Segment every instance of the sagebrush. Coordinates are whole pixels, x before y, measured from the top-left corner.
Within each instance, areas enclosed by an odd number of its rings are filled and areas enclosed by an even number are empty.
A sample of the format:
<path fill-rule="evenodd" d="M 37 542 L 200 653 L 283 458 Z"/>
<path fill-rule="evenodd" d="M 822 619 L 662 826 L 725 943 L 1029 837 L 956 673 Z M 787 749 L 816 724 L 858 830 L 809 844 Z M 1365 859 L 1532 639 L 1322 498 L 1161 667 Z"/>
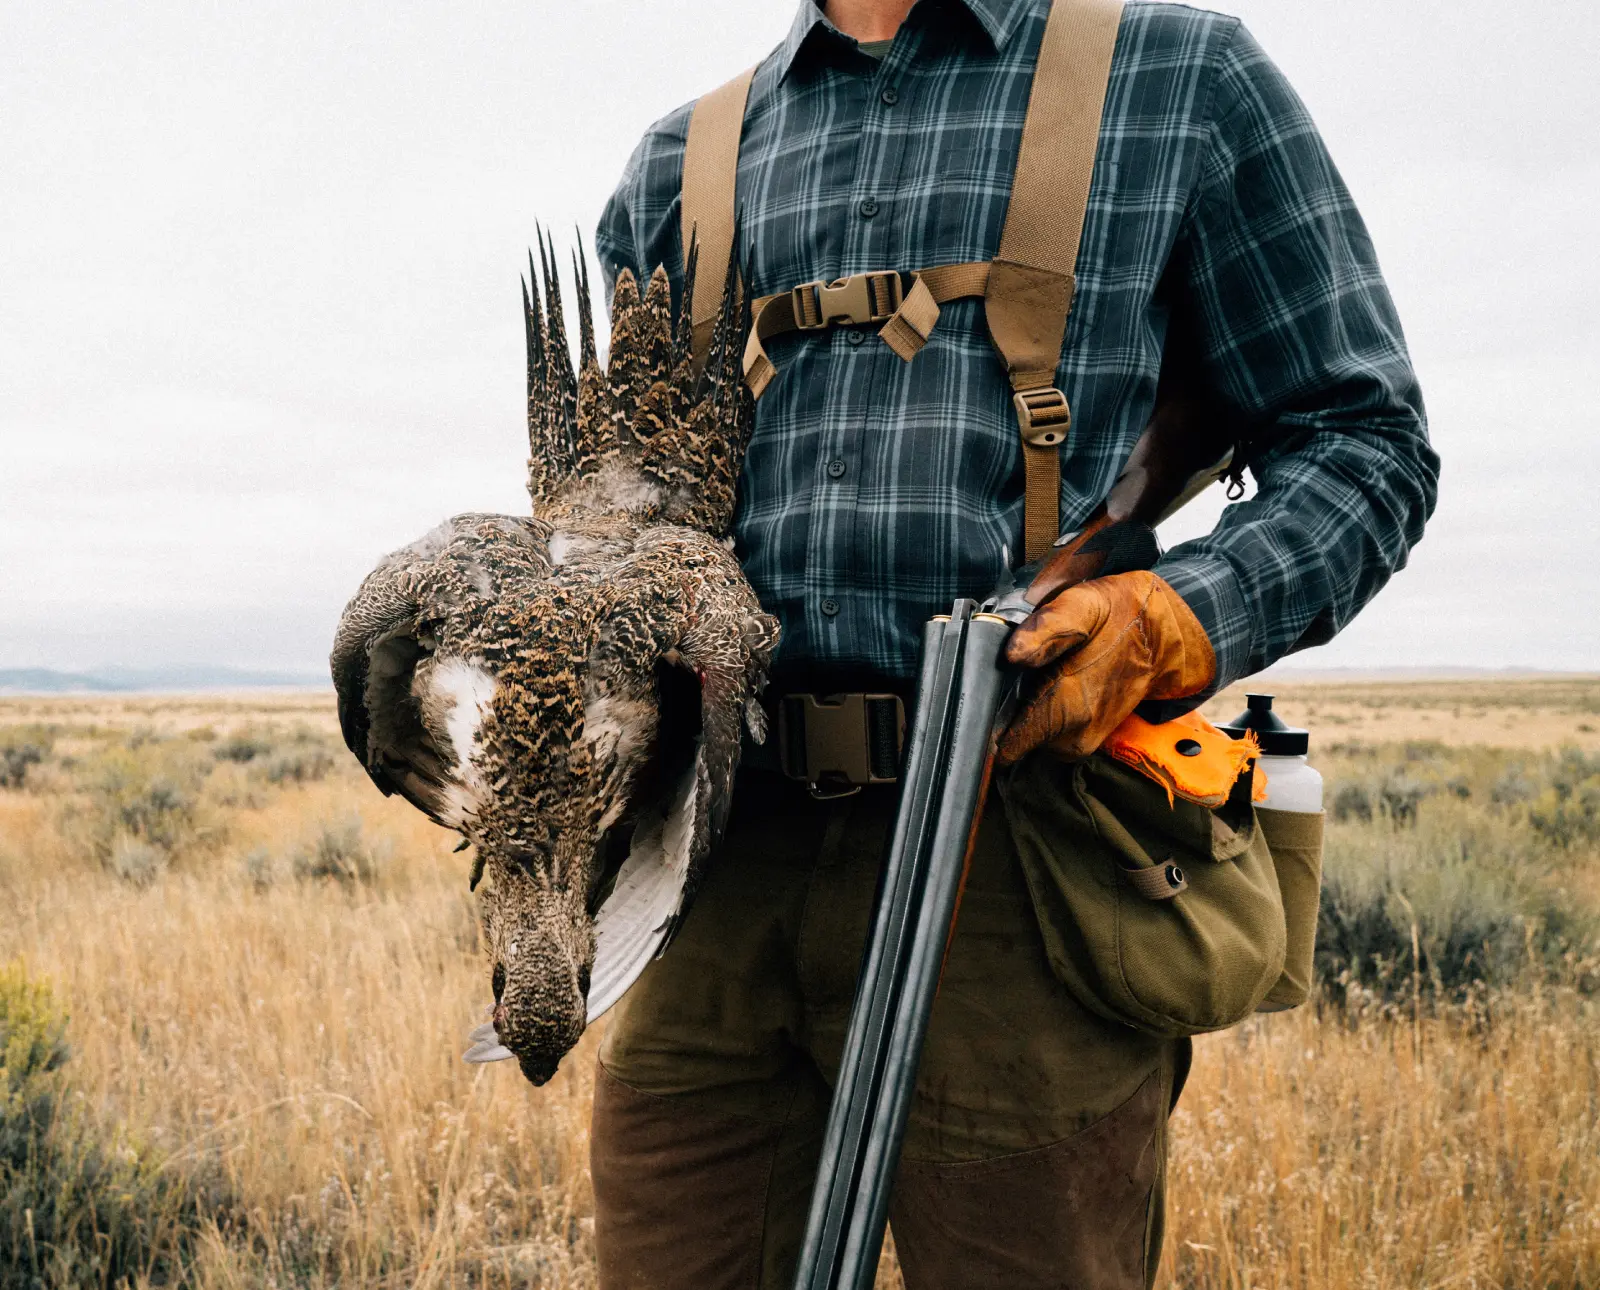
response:
<path fill-rule="evenodd" d="M 39 1290 L 49 1287 L 176 1283 L 190 1266 L 200 1234 L 226 1219 L 228 1202 L 218 1189 L 202 1196 L 202 1178 L 193 1171 L 166 1171 L 158 1155 L 134 1142 L 125 1127 L 98 1123 L 82 1103 L 73 1099 L 68 1073 L 68 1021 L 46 983 L 32 980 L 19 962 L 0 967 L 0 1290 Z"/>

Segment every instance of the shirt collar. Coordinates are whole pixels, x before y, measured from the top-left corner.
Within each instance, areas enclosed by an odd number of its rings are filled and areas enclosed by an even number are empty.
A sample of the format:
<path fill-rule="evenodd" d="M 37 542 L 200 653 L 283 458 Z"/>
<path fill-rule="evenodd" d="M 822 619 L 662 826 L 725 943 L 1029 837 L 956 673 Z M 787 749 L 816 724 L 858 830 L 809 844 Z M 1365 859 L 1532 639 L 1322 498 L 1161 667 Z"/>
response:
<path fill-rule="evenodd" d="M 960 0 L 977 21 L 989 37 L 996 51 L 1003 49 L 1032 6 L 1019 0 Z"/>
<path fill-rule="evenodd" d="M 780 78 L 787 78 L 803 49 L 813 40 L 850 41 L 824 14 L 819 0 L 801 0 L 786 37 L 777 50 Z M 943 0 L 949 5 L 966 9 L 996 51 L 1002 49 L 1031 7 L 1025 0 Z M 935 0 L 919 0 L 923 6 Z"/>

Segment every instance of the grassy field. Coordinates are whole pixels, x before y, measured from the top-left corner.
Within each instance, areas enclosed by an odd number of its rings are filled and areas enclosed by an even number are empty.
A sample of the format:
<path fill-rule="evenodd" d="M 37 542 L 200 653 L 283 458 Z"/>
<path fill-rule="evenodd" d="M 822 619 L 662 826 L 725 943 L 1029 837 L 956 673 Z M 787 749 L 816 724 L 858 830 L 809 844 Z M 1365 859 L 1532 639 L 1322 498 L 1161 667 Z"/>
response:
<path fill-rule="evenodd" d="M 205 1287 L 590 1286 L 594 1278 L 586 1138 L 592 1035 L 548 1087 L 532 1090 L 510 1064 L 471 1069 L 458 1054 L 488 1000 L 464 855 L 406 804 L 382 800 L 338 743 L 326 696 L 0 700 L 0 1147 L 0 1287 L 182 1282 Z M 1163 1285 L 1254 1288 L 1600 1287 L 1600 679 L 1279 685 L 1279 710 L 1314 729 L 1332 810 L 1318 1002 L 1204 1040 L 1174 1125 L 1172 1207 Z M 1213 704 L 1214 718 L 1243 706 L 1232 694 Z M 889 1257 L 880 1285 L 898 1285 Z"/>

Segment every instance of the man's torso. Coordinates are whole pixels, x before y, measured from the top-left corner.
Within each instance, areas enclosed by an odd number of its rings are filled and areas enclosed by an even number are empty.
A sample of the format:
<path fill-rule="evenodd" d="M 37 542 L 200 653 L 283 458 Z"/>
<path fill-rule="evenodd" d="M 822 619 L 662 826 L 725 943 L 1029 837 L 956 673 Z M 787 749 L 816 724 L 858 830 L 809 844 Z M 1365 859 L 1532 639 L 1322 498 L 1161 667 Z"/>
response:
<path fill-rule="evenodd" d="M 922 621 L 957 595 L 985 595 L 1021 550 L 1023 457 L 1006 377 L 989 339 L 978 299 L 948 302 L 925 350 L 906 364 L 865 328 L 778 339 L 769 347 L 780 374 L 761 401 L 743 479 L 735 533 L 746 572 L 784 632 L 779 672 L 870 673 L 905 679 L 914 669 Z M 737 172 L 742 241 L 756 295 L 859 272 L 992 259 L 998 250 L 1047 5 L 1041 0 L 965 4 L 923 0 L 882 60 L 873 60 L 804 6 L 787 40 L 758 68 L 751 92 Z M 1068 529 L 1105 494 L 1153 407 L 1169 313 L 1162 282 L 1198 177 L 1207 134 L 1208 91 L 1238 23 L 1232 19 L 1170 4 L 1129 5 L 1114 62 L 1079 264 L 1077 291 L 1058 376 L 1075 421 L 1063 460 L 1061 516 Z M 640 269 L 663 263 L 681 280 L 679 191 L 689 107 L 652 129 L 600 235 L 602 266 L 609 278 L 621 267 L 610 228 L 625 225 Z"/>

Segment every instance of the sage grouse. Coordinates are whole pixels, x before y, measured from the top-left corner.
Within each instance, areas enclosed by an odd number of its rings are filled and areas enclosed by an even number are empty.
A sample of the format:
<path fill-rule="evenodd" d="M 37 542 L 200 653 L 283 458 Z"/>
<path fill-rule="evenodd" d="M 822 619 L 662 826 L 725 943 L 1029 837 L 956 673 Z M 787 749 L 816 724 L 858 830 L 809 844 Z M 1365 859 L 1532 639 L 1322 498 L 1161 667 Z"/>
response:
<path fill-rule="evenodd" d="M 766 723 L 757 699 L 777 637 L 725 540 L 753 412 L 739 364 L 747 311 L 730 261 L 705 369 L 696 372 L 687 302 L 673 323 L 667 275 L 658 267 L 642 296 L 629 271 L 617 279 L 607 368 L 598 364 L 585 266 L 577 265 L 581 352 L 573 372 L 552 249 L 540 235 L 541 270 L 524 284 L 532 517 L 462 514 L 382 560 L 345 609 L 330 658 L 344 739 L 385 794 L 397 792 L 476 848 L 472 887 L 487 873 L 482 909 L 495 1003 L 466 1057 L 484 1062 L 514 1056 L 530 1081 L 543 1084 L 592 1020 L 612 1005 L 672 936 L 728 813 L 743 723 L 759 741 Z M 695 251 L 691 249 L 682 300 L 692 300 Z"/>

